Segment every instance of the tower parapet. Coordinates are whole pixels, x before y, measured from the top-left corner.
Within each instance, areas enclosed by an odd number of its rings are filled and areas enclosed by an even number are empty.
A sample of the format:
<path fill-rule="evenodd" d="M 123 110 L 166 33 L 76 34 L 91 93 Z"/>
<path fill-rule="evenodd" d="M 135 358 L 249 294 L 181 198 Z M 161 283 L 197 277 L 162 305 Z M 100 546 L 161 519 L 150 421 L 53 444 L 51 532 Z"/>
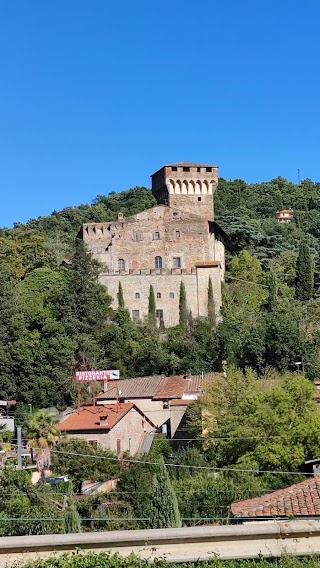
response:
<path fill-rule="evenodd" d="M 214 215 L 213 196 L 218 183 L 218 167 L 214 165 L 199 164 L 186 162 L 166 165 L 152 175 L 152 192 L 157 201 L 157 204 L 165 204 L 190 213 L 196 214 L 209 220 L 214 220 Z"/>

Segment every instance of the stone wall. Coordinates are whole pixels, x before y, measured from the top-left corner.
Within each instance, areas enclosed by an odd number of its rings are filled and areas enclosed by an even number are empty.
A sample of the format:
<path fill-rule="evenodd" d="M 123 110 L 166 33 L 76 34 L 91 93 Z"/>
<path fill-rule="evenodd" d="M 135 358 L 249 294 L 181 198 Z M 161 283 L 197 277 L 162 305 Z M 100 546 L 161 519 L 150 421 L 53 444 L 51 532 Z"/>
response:
<path fill-rule="evenodd" d="M 111 271 L 120 269 L 119 262 L 123 262 L 124 271 L 157 268 L 156 257 L 161 257 L 163 269 L 173 269 L 177 258 L 180 258 L 181 268 L 189 270 L 199 261 L 209 258 L 209 225 L 207 221 L 193 214 L 189 214 L 164 206 L 157 206 L 129 218 L 110 223 L 96 223 L 83 225 L 83 238 L 90 252 Z"/>
<path fill-rule="evenodd" d="M 187 304 L 194 318 L 207 317 L 208 285 L 209 279 L 211 275 L 217 317 L 219 320 L 221 303 L 221 284 L 220 265 L 200 267 L 187 274 L 166 273 L 162 274 L 102 274 L 99 281 L 107 287 L 109 293 L 113 299 L 112 306 L 115 310 L 118 306 L 117 297 L 119 282 L 121 281 L 126 306 L 129 310 L 132 317 L 142 320 L 147 317 L 150 285 L 154 288 L 156 303 L 156 310 L 163 310 L 163 321 L 166 328 L 179 324 L 179 303 L 180 283 L 183 282 L 186 288 Z"/>

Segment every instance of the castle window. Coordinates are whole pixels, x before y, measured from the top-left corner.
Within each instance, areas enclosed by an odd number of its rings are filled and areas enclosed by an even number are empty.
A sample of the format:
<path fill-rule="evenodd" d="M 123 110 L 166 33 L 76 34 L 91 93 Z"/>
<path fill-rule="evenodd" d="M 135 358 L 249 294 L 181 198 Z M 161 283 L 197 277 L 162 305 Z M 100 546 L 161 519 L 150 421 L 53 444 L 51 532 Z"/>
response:
<path fill-rule="evenodd" d="M 132 318 L 134 322 L 139 323 L 140 321 L 140 311 L 138 310 L 132 310 Z"/>
<path fill-rule="evenodd" d="M 198 202 L 202 201 L 201 200 L 201 197 L 198 197 Z"/>
<path fill-rule="evenodd" d="M 155 269 L 162 269 L 162 257 L 160 256 L 156 256 L 155 259 Z"/>
<path fill-rule="evenodd" d="M 180 238 L 181 234 L 179 230 L 177 230 L 176 233 L 176 238 Z"/>
<path fill-rule="evenodd" d="M 201 172 L 201 168 L 199 167 L 197 167 L 197 172 Z"/>
<path fill-rule="evenodd" d="M 159 292 L 158 291 L 156 295 L 157 299 L 161 299 L 161 293 Z"/>
<path fill-rule="evenodd" d="M 181 257 L 173 257 L 173 268 L 181 268 Z"/>
<path fill-rule="evenodd" d="M 157 230 L 155 233 L 154 231 L 153 238 L 155 240 L 159 240 L 160 238 L 160 234 Z"/>
<path fill-rule="evenodd" d="M 142 239 L 142 233 L 140 232 L 137 232 L 133 233 L 133 240 L 136 241 L 141 241 Z"/>
<path fill-rule="evenodd" d="M 171 170 L 176 172 L 177 171 L 177 167 L 173 166 L 172 168 L 173 169 Z"/>
<path fill-rule="evenodd" d="M 137 292 L 135 294 L 135 299 L 140 299 L 140 294 L 141 293 Z"/>
<path fill-rule="evenodd" d="M 174 293 L 172 292 L 171 291 L 169 295 L 170 299 L 174 299 Z"/>
<path fill-rule="evenodd" d="M 121 271 L 125 271 L 125 260 L 123 259 L 119 259 L 118 262 L 118 270 Z"/>
<path fill-rule="evenodd" d="M 163 310 L 161 309 L 157 309 L 156 312 L 156 318 L 159 319 L 160 323 L 163 323 Z"/>
<path fill-rule="evenodd" d="M 189 172 L 190 171 L 190 167 L 183 167 L 183 172 Z"/>
<path fill-rule="evenodd" d="M 212 172 L 212 168 L 210 167 L 206 167 L 206 172 Z"/>

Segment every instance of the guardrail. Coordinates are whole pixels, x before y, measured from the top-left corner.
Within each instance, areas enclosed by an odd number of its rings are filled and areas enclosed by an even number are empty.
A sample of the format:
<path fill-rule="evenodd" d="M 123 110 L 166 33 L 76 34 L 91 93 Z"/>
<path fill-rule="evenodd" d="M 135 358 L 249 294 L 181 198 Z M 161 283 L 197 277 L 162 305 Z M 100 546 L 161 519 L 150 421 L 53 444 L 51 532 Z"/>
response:
<path fill-rule="evenodd" d="M 166 529 L 114 531 L 91 533 L 42 535 L 40 536 L 0 537 L 0 567 L 19 562 L 20 566 L 24 561 L 52 556 L 70 552 L 84 553 L 89 551 L 118 553 L 125 556 L 133 552 L 140 557 L 151 561 L 158 557 L 176 563 L 209 559 L 215 557 L 223 559 L 238 559 L 255 558 L 261 555 L 268 557 L 278 557 L 285 554 L 304 556 L 320 554 L 320 520 L 299 520 L 295 521 L 272 521 L 252 522 L 241 525 L 188 527 L 177 529 Z"/>

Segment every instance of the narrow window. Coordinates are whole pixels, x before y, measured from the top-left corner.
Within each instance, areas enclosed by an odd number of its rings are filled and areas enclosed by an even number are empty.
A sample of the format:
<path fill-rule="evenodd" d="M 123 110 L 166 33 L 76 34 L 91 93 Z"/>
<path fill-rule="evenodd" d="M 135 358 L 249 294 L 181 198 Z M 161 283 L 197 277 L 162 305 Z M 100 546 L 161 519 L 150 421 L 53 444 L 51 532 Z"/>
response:
<path fill-rule="evenodd" d="M 170 292 L 170 296 L 169 294 L 170 299 L 174 299 L 174 293 L 172 292 Z"/>
<path fill-rule="evenodd" d="M 201 168 L 199 167 L 197 167 L 197 172 L 201 172 Z"/>
<path fill-rule="evenodd" d="M 135 323 L 139 323 L 140 321 L 140 314 L 139 310 L 132 310 L 132 318 Z"/>
<path fill-rule="evenodd" d="M 141 293 L 137 292 L 135 294 L 135 299 L 140 299 L 140 294 Z"/>
<path fill-rule="evenodd" d="M 210 167 L 206 167 L 206 172 L 212 172 L 212 168 Z"/>
<path fill-rule="evenodd" d="M 131 453 L 131 440 L 132 442 L 131 438 L 129 438 L 128 443 L 128 449 L 130 455 Z"/>
<path fill-rule="evenodd" d="M 153 239 L 155 240 L 159 240 L 160 238 L 160 233 L 158 232 L 154 232 Z"/>
<path fill-rule="evenodd" d="M 177 171 L 177 167 L 173 166 L 172 168 L 173 169 L 171 170 L 176 172 Z"/>
<path fill-rule="evenodd" d="M 117 439 L 117 454 L 120 454 L 121 450 L 121 440 L 119 439 Z"/>
<path fill-rule="evenodd" d="M 176 238 L 180 238 L 181 234 L 179 230 L 177 230 L 176 233 Z"/>
<path fill-rule="evenodd" d="M 161 299 L 161 293 L 159 292 L 158 291 L 156 295 L 157 299 Z"/>
<path fill-rule="evenodd" d="M 185 172 L 189 172 L 190 170 L 190 168 L 188 167 L 183 167 L 183 171 Z"/>
<path fill-rule="evenodd" d="M 140 232 L 137 232 L 133 233 L 133 240 L 136 241 L 141 241 L 142 239 L 142 233 Z"/>
<path fill-rule="evenodd" d="M 173 257 L 173 268 L 181 268 L 181 257 Z"/>
<path fill-rule="evenodd" d="M 124 271 L 125 269 L 125 260 L 123 259 L 119 259 L 118 262 L 118 270 L 120 271 Z"/>
<path fill-rule="evenodd" d="M 161 309 L 157 309 L 156 312 L 156 318 L 159 319 L 160 323 L 163 322 L 163 310 Z"/>
<path fill-rule="evenodd" d="M 201 197 L 198 197 L 198 202 L 201 202 Z"/>
<path fill-rule="evenodd" d="M 162 267 L 162 257 L 160 256 L 156 256 L 155 259 L 155 268 L 157 269 L 161 269 Z"/>

